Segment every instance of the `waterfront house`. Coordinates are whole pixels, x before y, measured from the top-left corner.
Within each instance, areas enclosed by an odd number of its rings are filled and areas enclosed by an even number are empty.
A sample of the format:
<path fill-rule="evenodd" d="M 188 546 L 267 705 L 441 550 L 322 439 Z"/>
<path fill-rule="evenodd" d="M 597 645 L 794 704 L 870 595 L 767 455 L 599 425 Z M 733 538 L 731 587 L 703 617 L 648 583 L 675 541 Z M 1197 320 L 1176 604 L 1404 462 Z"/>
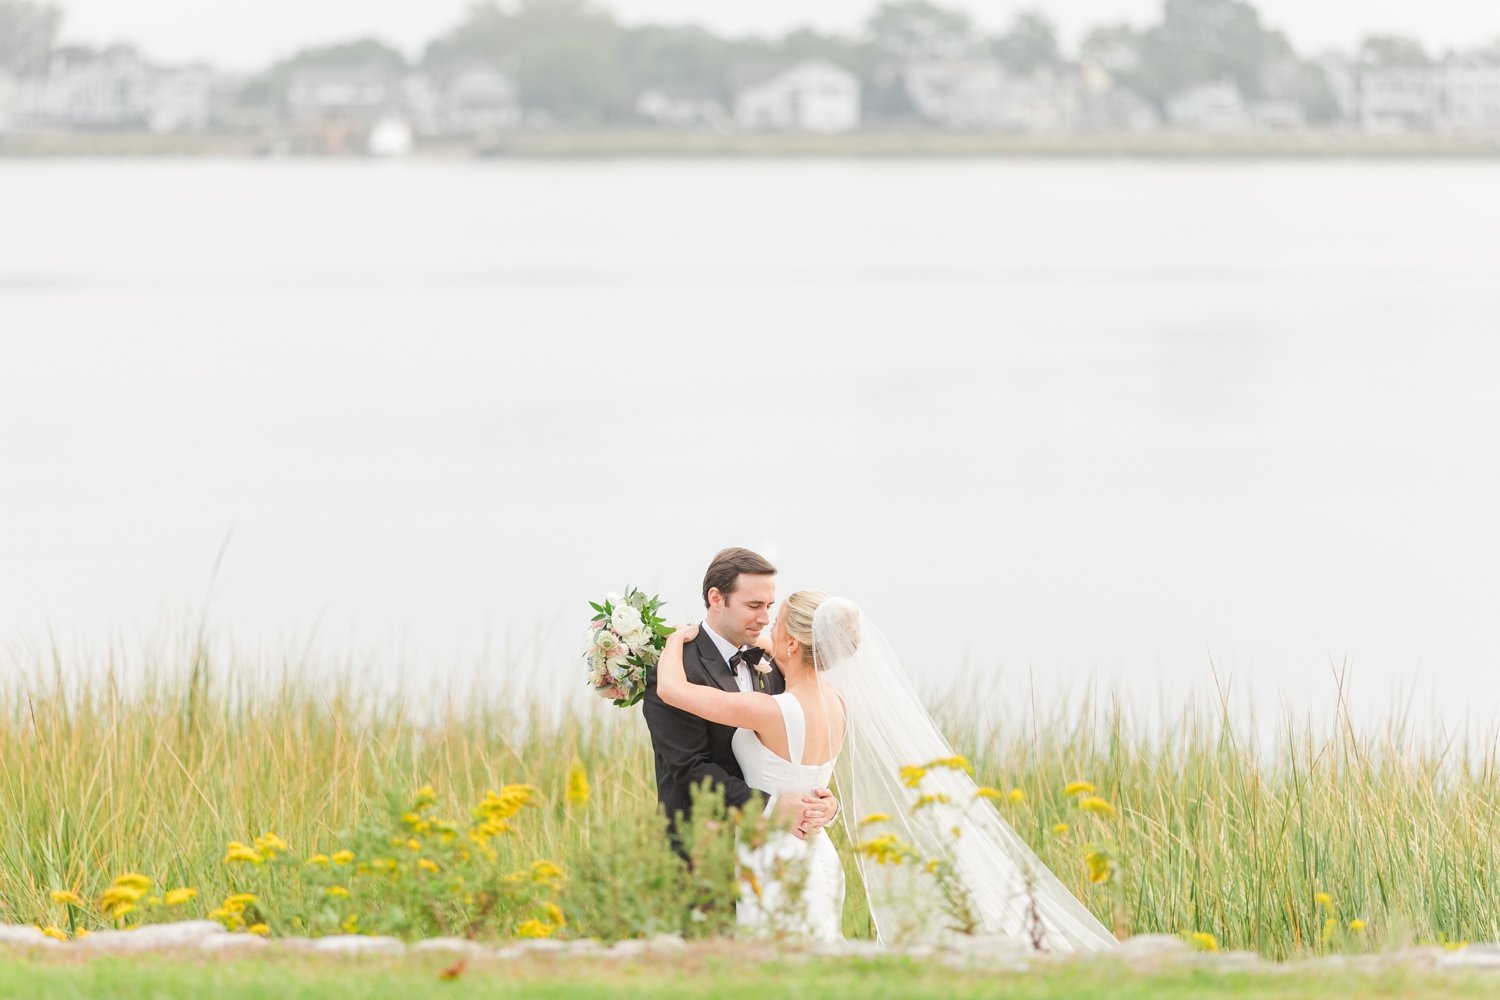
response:
<path fill-rule="evenodd" d="M 996 60 L 972 60 L 910 64 L 902 71 L 910 102 L 925 119 L 955 130 L 987 130 L 1036 133 L 1061 131 L 1074 127 L 1080 110 L 1082 94 L 1079 73 L 1073 69 L 1044 68 L 1026 75 L 1012 75 Z"/>
<path fill-rule="evenodd" d="M 289 119 L 295 124 L 312 124 L 335 121 L 368 125 L 401 103 L 397 77 L 385 65 L 373 61 L 354 65 L 305 67 L 296 71 L 289 81 L 286 94 L 286 106 Z"/>
<path fill-rule="evenodd" d="M 635 113 L 641 118 L 662 126 L 678 128 L 706 127 L 721 131 L 727 128 L 731 120 L 723 101 L 706 86 L 690 84 L 660 84 L 644 90 L 635 102 Z"/>
<path fill-rule="evenodd" d="M 476 136 L 514 129 L 522 122 L 522 112 L 518 87 L 511 76 L 496 66 L 485 62 L 470 62 L 435 74 L 417 73 L 406 78 L 402 85 L 402 100 L 417 132 L 426 135 Z"/>
<path fill-rule="evenodd" d="M 743 69 L 736 73 L 739 80 L 735 101 L 735 119 L 741 127 L 753 130 L 797 131 L 834 134 L 848 132 L 858 128 L 861 118 L 861 92 L 859 79 L 846 69 L 824 60 L 808 60 L 786 67 L 774 69 Z"/>
<path fill-rule="evenodd" d="M 1167 102 L 1167 119 L 1175 126 L 1188 130 L 1215 133 L 1232 133 L 1248 131 L 1252 126 L 1252 118 L 1237 85 L 1229 80 L 1192 86 L 1174 95 Z"/>

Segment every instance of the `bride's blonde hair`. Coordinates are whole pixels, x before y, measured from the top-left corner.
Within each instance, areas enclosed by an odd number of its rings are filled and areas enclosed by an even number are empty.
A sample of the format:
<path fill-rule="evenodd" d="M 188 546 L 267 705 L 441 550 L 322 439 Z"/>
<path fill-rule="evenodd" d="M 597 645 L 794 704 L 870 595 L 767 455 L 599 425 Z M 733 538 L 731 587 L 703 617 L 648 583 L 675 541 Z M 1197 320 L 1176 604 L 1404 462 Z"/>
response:
<path fill-rule="evenodd" d="M 821 591 L 798 591 L 786 599 L 782 605 L 781 617 L 786 631 L 802 645 L 804 662 L 811 662 L 815 670 L 822 671 L 833 665 L 817 654 L 814 642 L 814 617 L 819 608 L 828 600 L 830 595 Z M 839 602 L 832 610 L 838 610 L 845 619 L 836 623 L 852 638 L 858 635 L 858 609 L 847 602 Z"/>

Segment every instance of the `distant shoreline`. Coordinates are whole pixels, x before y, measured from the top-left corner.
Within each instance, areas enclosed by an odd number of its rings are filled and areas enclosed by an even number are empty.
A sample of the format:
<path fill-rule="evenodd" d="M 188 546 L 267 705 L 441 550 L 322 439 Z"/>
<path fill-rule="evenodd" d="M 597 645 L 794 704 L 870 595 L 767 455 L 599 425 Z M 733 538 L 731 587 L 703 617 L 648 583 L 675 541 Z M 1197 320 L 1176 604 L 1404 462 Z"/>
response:
<path fill-rule="evenodd" d="M 925 132 L 868 132 L 832 136 L 797 134 L 732 134 L 622 130 L 584 132 L 556 131 L 515 133 L 483 146 L 456 141 L 420 142 L 411 156 L 419 158 L 578 159 L 654 157 L 757 158 L 823 157 L 887 159 L 934 158 L 1328 159 L 1335 158 L 1390 159 L 1437 158 L 1500 159 L 1500 133 L 1460 135 L 1407 134 L 1391 135 L 1321 132 L 1229 135 L 1177 132 L 1083 135 L 1032 135 Z M 67 133 L 0 134 L 0 159 L 37 158 L 153 157 L 247 158 L 267 155 L 273 141 L 265 136 L 237 134 Z M 299 159 L 334 159 L 346 157 L 295 156 Z"/>

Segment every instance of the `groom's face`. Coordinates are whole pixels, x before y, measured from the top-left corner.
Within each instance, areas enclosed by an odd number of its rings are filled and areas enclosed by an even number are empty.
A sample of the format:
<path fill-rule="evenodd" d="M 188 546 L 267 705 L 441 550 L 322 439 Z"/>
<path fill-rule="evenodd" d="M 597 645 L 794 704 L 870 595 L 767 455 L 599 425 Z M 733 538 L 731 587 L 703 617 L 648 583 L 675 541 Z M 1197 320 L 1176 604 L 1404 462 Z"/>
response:
<path fill-rule="evenodd" d="M 731 593 L 711 603 L 711 611 L 717 610 L 718 622 L 710 622 L 725 639 L 743 646 L 752 644 L 770 622 L 771 609 L 775 602 L 775 576 L 740 574 Z"/>

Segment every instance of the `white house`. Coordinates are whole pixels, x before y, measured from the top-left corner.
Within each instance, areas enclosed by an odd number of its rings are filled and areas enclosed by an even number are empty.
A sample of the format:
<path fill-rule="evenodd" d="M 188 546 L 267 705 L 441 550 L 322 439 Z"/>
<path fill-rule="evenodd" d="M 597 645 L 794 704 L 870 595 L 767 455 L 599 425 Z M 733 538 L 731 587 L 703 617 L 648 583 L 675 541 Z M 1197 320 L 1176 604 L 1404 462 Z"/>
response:
<path fill-rule="evenodd" d="M 911 63 L 902 68 L 902 79 L 913 106 L 923 118 L 951 129 L 989 129 L 1005 127 L 1001 120 L 1008 79 L 1004 68 L 996 61 L 968 61 Z"/>
<path fill-rule="evenodd" d="M 735 120 L 746 129 L 840 133 L 857 129 L 861 119 L 861 93 L 859 80 L 854 74 L 834 64 L 818 60 L 809 60 L 779 71 L 752 78 L 738 90 L 735 102 Z"/>
<path fill-rule="evenodd" d="M 513 129 L 521 123 L 522 111 L 517 84 L 507 73 L 488 63 L 472 62 L 436 76 L 420 72 L 407 77 L 402 86 L 403 102 L 418 132 L 427 135 L 475 135 Z"/>
<path fill-rule="evenodd" d="M 203 131 L 212 123 L 215 98 L 213 73 L 206 67 L 199 66 L 172 70 L 164 70 L 154 73 L 150 83 L 148 102 L 148 127 L 154 132 Z"/>
<path fill-rule="evenodd" d="M 1429 129 L 1435 125 L 1440 115 L 1443 100 L 1441 72 L 1432 66 L 1400 66 L 1396 67 L 1366 67 L 1361 70 L 1359 80 L 1359 120 L 1362 127 L 1369 132 L 1397 132 Z"/>
<path fill-rule="evenodd" d="M 99 52 L 77 49 L 63 49 L 53 54 L 44 71 L 18 81 L 13 111 L 16 125 L 93 129 L 138 128 L 146 124 L 150 116 L 151 71 L 140 57 L 130 49 L 122 47 Z"/>
<path fill-rule="evenodd" d="M 1444 101 L 1441 123 L 1445 128 L 1456 130 L 1500 130 L 1500 65 L 1491 60 L 1474 56 L 1457 56 L 1450 59 L 1440 68 Z"/>
<path fill-rule="evenodd" d="M 374 61 L 360 65 L 342 66 L 308 67 L 296 71 L 289 82 L 286 97 L 288 114 L 294 122 L 305 123 L 333 120 L 351 120 L 369 122 L 401 103 L 398 81 L 388 69 Z"/>
<path fill-rule="evenodd" d="M 730 122 L 728 111 L 720 99 L 701 87 L 664 84 L 649 88 L 640 94 L 635 105 L 635 111 L 638 116 L 662 126 L 681 128 L 705 126 L 717 129 L 724 129 Z"/>
<path fill-rule="evenodd" d="M 1251 126 L 1252 120 L 1238 87 L 1231 81 L 1196 85 L 1173 96 L 1167 102 L 1167 117 L 1173 125 L 1190 130 L 1214 133 L 1231 133 L 1247 131 Z"/>

